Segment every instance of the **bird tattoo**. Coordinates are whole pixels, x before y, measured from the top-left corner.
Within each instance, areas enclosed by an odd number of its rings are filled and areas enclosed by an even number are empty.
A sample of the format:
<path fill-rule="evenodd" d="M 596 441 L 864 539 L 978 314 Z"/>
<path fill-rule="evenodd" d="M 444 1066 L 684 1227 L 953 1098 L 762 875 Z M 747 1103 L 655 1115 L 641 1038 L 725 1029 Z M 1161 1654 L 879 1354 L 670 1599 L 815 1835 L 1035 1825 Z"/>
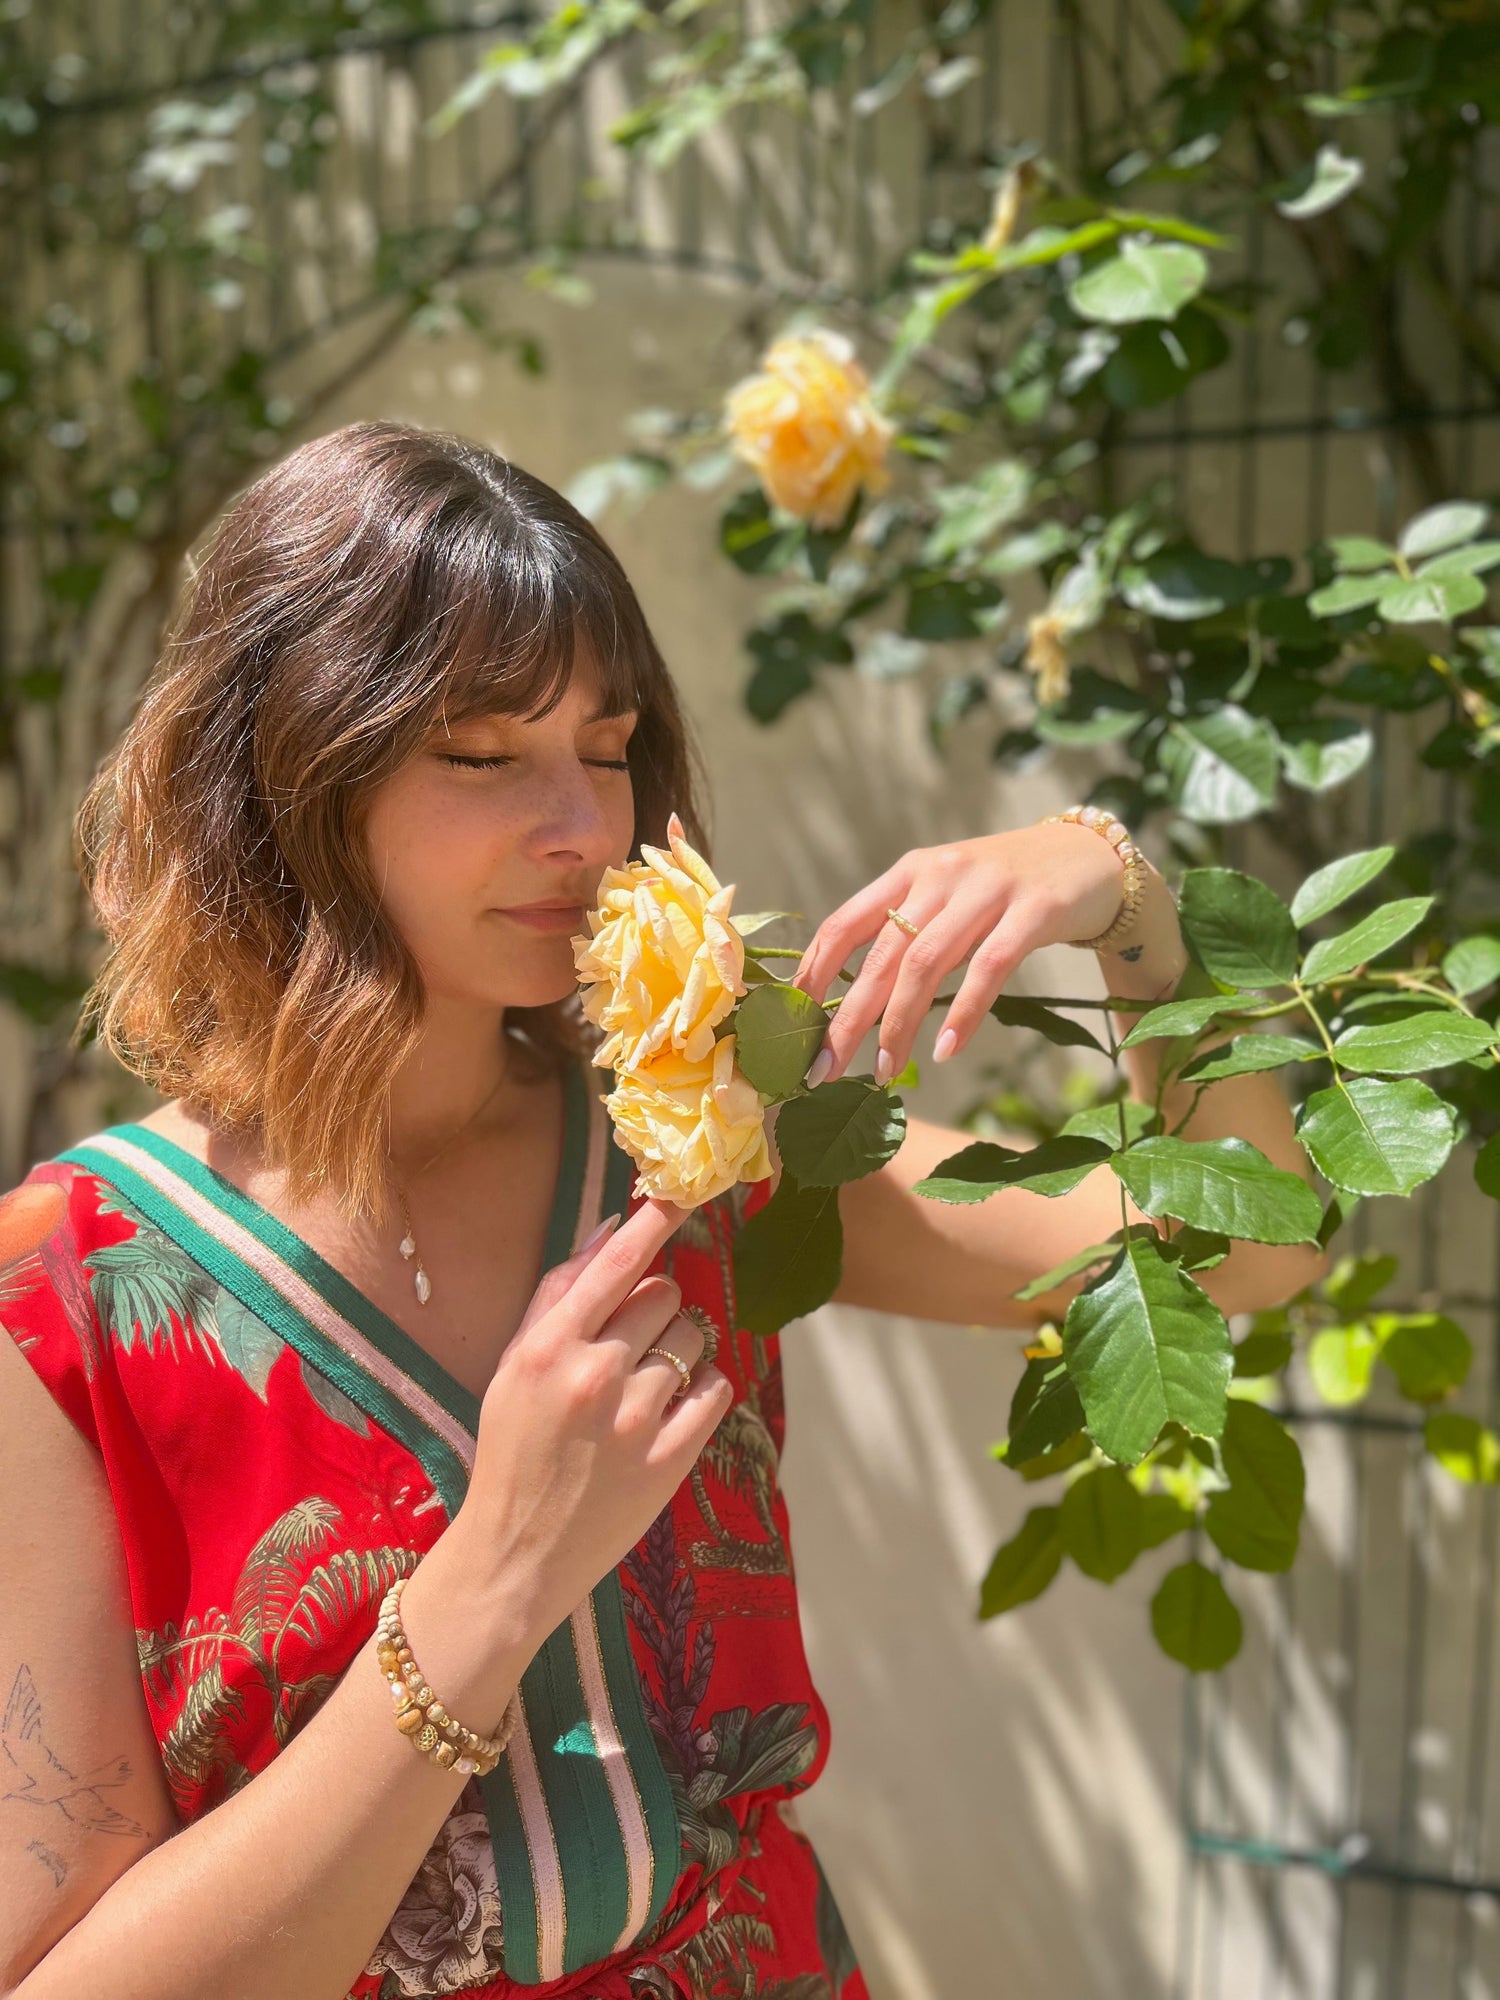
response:
<path fill-rule="evenodd" d="M 147 1829 L 103 1799 L 102 1792 L 125 1783 L 132 1773 L 128 1758 L 113 1757 L 78 1776 L 67 1768 L 42 1741 L 42 1702 L 28 1665 L 23 1662 L 16 1675 L 0 1726 L 0 1797 L 45 1808 L 56 1808 L 64 1818 L 85 1830 L 144 1838 Z"/>

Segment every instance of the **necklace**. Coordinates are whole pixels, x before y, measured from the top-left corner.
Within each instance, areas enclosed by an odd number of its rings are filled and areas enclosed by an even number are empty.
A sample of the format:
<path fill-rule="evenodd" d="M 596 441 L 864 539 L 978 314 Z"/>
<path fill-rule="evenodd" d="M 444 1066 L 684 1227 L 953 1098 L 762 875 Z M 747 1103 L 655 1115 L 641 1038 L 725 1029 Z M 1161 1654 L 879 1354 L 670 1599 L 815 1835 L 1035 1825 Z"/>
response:
<path fill-rule="evenodd" d="M 402 1257 L 409 1262 L 415 1260 L 414 1288 L 419 1304 L 425 1305 L 431 1297 L 431 1281 L 423 1265 L 415 1237 L 407 1196 L 399 1179 L 391 1170 L 390 1177 L 401 1207 L 405 1233 L 398 1247 Z M 442 1143 L 416 1172 L 425 1173 L 458 1137 L 471 1127 L 497 1094 L 506 1079 L 503 1074 L 479 1105 Z M 387 1151 L 387 1165 L 390 1171 L 390 1155 Z"/>

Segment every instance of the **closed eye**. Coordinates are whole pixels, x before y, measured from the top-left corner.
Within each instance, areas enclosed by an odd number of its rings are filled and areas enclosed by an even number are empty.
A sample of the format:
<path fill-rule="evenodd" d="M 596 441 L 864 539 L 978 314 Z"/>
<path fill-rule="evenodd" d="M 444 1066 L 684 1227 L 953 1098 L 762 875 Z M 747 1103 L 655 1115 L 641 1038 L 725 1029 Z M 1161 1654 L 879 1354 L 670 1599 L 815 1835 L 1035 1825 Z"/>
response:
<path fill-rule="evenodd" d="M 505 756 L 472 757 L 442 752 L 443 761 L 456 768 L 479 769 L 494 769 L 515 761 Z M 629 771 L 629 760 L 582 760 L 594 763 L 600 768 L 618 771 Z"/>

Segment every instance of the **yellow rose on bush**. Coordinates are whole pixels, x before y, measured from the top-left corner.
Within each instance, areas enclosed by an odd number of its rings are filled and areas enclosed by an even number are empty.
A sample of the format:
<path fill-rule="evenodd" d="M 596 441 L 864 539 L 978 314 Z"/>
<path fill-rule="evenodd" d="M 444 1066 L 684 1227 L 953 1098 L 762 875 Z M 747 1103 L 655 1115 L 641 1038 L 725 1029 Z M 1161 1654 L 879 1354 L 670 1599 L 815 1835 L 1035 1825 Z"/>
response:
<path fill-rule="evenodd" d="M 642 843 L 642 860 L 606 870 L 597 891 L 597 907 L 587 914 L 592 936 L 574 938 L 575 970 L 585 989 L 582 1002 L 586 1016 L 606 1032 L 592 1061 L 619 1071 L 636 1069 L 668 1051 L 697 1063 L 712 1054 L 715 1029 L 745 991 L 743 941 L 728 917 L 735 885 L 723 885 L 687 841 L 681 820 L 674 811 L 668 820 L 668 851 Z"/>
<path fill-rule="evenodd" d="M 725 420 L 736 454 L 756 471 L 769 500 L 816 527 L 832 528 L 842 521 L 858 487 L 877 494 L 891 483 L 884 456 L 895 429 L 871 401 L 867 378 L 847 337 L 826 328 L 776 341 L 762 358 L 761 371 L 738 384 L 726 398 Z"/>
<path fill-rule="evenodd" d="M 633 1191 L 692 1207 L 712 1199 L 738 1182 L 763 1180 L 773 1172 L 760 1094 L 734 1063 L 735 1036 L 731 1031 L 718 1039 L 707 1057 L 691 1059 L 670 1051 L 619 1076 L 616 1089 L 604 1099 L 619 1141 L 636 1161 L 639 1171 Z"/>

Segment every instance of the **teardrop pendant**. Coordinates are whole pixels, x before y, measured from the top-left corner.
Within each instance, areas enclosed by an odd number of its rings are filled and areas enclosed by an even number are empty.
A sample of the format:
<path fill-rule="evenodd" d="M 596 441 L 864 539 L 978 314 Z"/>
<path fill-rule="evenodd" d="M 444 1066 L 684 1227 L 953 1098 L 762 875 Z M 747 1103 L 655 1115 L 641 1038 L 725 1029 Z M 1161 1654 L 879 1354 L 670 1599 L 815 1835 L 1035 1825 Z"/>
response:
<path fill-rule="evenodd" d="M 410 1260 L 416 1252 L 416 1244 L 409 1232 L 403 1239 L 398 1247 L 403 1259 Z"/>
<path fill-rule="evenodd" d="M 414 1280 L 415 1291 L 419 1302 L 425 1305 L 429 1300 L 431 1293 L 430 1281 L 423 1267 L 418 1263 Z"/>

